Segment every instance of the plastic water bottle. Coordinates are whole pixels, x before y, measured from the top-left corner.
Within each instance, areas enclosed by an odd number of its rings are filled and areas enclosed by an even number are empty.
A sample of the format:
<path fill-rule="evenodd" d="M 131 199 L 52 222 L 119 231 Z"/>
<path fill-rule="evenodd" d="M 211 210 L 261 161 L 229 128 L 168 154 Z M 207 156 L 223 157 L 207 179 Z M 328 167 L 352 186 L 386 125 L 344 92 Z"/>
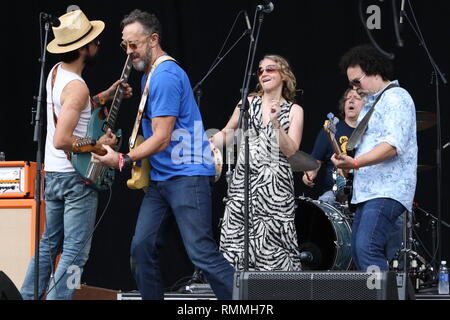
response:
<path fill-rule="evenodd" d="M 439 278 L 438 293 L 441 294 L 449 294 L 449 277 L 448 268 L 446 265 L 446 261 L 442 261 L 439 270 Z"/>

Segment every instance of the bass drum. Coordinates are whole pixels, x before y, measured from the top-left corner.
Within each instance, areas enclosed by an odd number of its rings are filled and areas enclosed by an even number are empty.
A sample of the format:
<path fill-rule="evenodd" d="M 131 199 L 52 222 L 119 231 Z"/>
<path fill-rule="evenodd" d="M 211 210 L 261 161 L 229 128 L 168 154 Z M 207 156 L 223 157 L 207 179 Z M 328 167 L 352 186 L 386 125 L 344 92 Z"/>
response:
<path fill-rule="evenodd" d="M 306 261 L 302 262 L 303 270 L 349 270 L 352 263 L 351 254 L 351 230 L 349 220 L 340 210 L 333 206 L 322 201 L 318 201 L 303 197 L 296 198 L 296 212 L 295 223 L 297 232 L 300 251 L 308 255 L 310 261 Z"/>

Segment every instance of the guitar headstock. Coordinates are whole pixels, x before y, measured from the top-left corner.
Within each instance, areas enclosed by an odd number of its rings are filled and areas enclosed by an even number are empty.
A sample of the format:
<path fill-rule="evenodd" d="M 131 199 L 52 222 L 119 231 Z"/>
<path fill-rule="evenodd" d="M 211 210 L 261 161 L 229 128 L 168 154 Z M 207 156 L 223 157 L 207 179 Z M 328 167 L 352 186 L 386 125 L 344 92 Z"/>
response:
<path fill-rule="evenodd" d="M 325 121 L 324 128 L 325 132 L 326 132 L 334 151 L 336 154 L 340 154 L 341 152 L 340 146 L 337 142 L 335 137 L 337 132 L 337 127 L 336 127 L 339 122 L 338 118 L 334 116 L 335 115 L 331 113 L 327 115 L 328 119 L 328 120 Z"/>
<path fill-rule="evenodd" d="M 324 125 L 324 129 L 328 134 L 335 135 L 337 131 L 336 126 L 338 122 L 339 124 L 339 119 L 336 117 L 335 117 L 333 113 L 329 113 L 327 116 L 328 120 L 326 120 Z"/>

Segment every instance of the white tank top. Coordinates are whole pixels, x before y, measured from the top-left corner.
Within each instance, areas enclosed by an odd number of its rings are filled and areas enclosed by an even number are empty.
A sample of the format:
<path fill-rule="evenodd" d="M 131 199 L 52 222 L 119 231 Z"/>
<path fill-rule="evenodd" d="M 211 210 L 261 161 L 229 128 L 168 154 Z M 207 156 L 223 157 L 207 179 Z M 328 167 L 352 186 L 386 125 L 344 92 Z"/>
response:
<path fill-rule="evenodd" d="M 65 70 L 58 64 L 50 71 L 46 86 L 47 94 L 47 132 L 45 152 L 45 171 L 50 172 L 71 172 L 75 171 L 71 163 L 68 159 L 64 151 L 58 150 L 54 147 L 53 140 L 56 128 L 53 113 L 52 102 L 54 105 L 54 111 L 57 118 L 58 118 L 61 111 L 61 95 L 65 87 L 71 82 L 77 80 L 86 83 L 79 75 Z M 86 107 L 82 112 L 78 123 L 73 133 L 74 136 L 85 137 L 87 133 L 87 129 L 91 114 L 91 103 L 89 99 Z M 52 74 L 55 67 L 58 68 L 53 90 L 52 89 Z"/>

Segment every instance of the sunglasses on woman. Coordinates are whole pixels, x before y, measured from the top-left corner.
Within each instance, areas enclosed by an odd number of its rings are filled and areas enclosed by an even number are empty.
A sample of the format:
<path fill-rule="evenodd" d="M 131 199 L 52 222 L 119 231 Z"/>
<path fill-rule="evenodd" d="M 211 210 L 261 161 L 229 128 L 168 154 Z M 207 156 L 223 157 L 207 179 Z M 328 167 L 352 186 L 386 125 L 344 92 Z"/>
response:
<path fill-rule="evenodd" d="M 265 67 L 259 67 L 257 73 L 258 77 L 260 77 L 264 72 L 265 70 L 268 73 L 273 73 L 281 69 L 278 66 L 274 65 L 269 65 Z"/>

